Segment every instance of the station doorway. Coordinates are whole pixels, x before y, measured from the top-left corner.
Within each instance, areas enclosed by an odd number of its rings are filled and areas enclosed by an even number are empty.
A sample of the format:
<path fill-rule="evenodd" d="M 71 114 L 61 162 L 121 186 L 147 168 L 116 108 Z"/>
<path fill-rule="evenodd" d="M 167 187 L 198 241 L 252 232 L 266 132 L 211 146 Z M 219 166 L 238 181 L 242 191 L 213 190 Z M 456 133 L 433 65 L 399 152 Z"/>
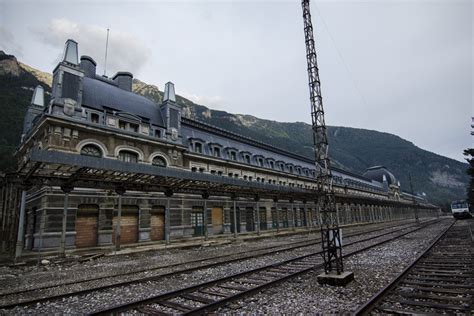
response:
<path fill-rule="evenodd" d="M 92 204 L 84 204 L 78 206 L 77 214 L 75 224 L 76 237 L 75 238 L 75 245 L 77 248 L 92 247 L 97 246 L 98 234 L 98 224 L 99 206 Z"/>
<path fill-rule="evenodd" d="M 150 238 L 153 242 L 154 241 L 164 240 L 165 238 L 164 225 L 165 227 L 165 207 L 161 206 L 153 206 L 151 210 L 150 223 Z"/>
<path fill-rule="evenodd" d="M 204 216 L 203 209 L 201 208 L 194 207 L 191 213 L 191 225 L 193 229 L 193 236 L 204 236 Z"/>
<path fill-rule="evenodd" d="M 237 226 L 237 233 L 241 233 L 240 220 L 241 217 L 240 210 L 237 206 L 236 210 Z M 235 233 L 234 216 L 234 212 L 233 208 L 230 212 L 231 226 L 231 232 L 234 233 Z"/>
<path fill-rule="evenodd" d="M 211 212 L 212 224 L 213 234 L 219 234 L 223 233 L 223 208 L 221 207 L 213 207 Z"/>
<path fill-rule="evenodd" d="M 246 210 L 246 231 L 248 232 L 255 231 L 255 224 L 254 213 L 254 209 L 251 207 L 247 207 Z"/>
<path fill-rule="evenodd" d="M 132 205 L 122 205 L 122 213 L 120 223 L 120 244 L 129 244 L 138 242 L 138 206 Z M 115 233 L 117 222 L 117 217 L 115 213 L 112 221 L 113 225 L 113 231 L 112 240 L 115 245 Z"/>
<path fill-rule="evenodd" d="M 259 211 L 260 231 L 261 230 L 266 230 L 267 228 L 267 221 L 266 208 L 262 207 L 261 207 Z"/>

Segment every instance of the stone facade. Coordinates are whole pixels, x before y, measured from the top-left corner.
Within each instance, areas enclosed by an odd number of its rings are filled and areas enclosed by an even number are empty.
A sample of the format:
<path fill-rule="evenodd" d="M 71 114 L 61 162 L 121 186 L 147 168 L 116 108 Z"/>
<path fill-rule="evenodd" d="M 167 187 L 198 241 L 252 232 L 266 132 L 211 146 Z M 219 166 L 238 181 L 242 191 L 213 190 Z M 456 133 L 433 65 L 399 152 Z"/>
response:
<path fill-rule="evenodd" d="M 166 83 L 163 102 L 159 105 L 130 91 L 132 74 L 119 72 L 112 80 L 95 74 L 95 61 L 85 55 L 78 60 L 77 43 L 67 40 L 64 58 L 54 70 L 52 100 L 45 106 L 33 101 L 28 111 L 21 145 L 17 153 L 20 164 L 25 163 L 33 148 L 44 150 L 91 156 L 101 159 L 119 160 L 132 164 L 144 164 L 210 174 L 216 177 L 230 177 L 248 181 L 311 190 L 316 189 L 314 161 L 207 124 L 182 117 L 176 102 L 173 83 Z M 233 201 L 230 196 L 213 196 L 210 191 L 208 200 L 193 194 L 174 194 L 169 200 L 169 236 L 171 240 L 224 234 L 254 232 L 264 230 L 314 226 L 319 224 L 319 213 L 315 201 L 280 201 L 268 199 L 255 200 L 238 198 L 236 202 L 237 222 L 234 226 Z M 333 168 L 334 188 L 339 198 L 338 210 L 341 224 L 348 223 L 398 219 L 413 216 L 412 197 L 400 191 L 399 184 L 393 178 L 389 184 L 386 178 L 379 181 L 360 175 Z M 66 248 L 104 246 L 114 244 L 117 224 L 118 195 L 113 191 L 77 187 L 68 195 L 66 235 Z M 121 200 L 121 243 L 139 244 L 162 241 L 165 237 L 165 211 L 169 199 L 161 192 L 140 192 L 126 191 Z M 45 186 L 28 190 L 25 218 L 25 249 L 56 248 L 60 245 L 65 197 L 60 187 Z"/>

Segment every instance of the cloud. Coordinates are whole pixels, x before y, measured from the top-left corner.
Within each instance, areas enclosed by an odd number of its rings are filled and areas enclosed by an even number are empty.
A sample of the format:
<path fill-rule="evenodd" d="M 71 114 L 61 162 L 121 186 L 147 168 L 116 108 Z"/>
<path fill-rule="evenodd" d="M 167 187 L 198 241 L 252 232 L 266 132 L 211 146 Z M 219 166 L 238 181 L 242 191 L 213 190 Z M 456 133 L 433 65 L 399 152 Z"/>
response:
<path fill-rule="evenodd" d="M 98 65 L 98 73 L 103 73 L 105 51 L 106 35 L 106 28 L 94 25 L 89 25 L 77 23 L 64 18 L 62 19 L 53 19 L 43 28 L 31 30 L 38 40 L 50 46 L 60 48 L 59 52 L 62 52 L 62 48 L 66 40 L 70 38 L 73 39 L 79 43 L 79 54 L 90 56 L 95 59 Z M 119 71 L 129 71 L 137 75 L 146 64 L 150 58 L 151 54 L 151 50 L 132 34 L 115 30 L 110 31 L 107 61 L 107 74 L 109 75 Z"/>
<path fill-rule="evenodd" d="M 223 109 L 224 107 L 224 99 L 220 96 L 205 96 L 184 92 L 180 92 L 179 94 L 184 97 L 192 101 L 197 104 L 206 106 L 211 108 L 215 110 Z"/>
<path fill-rule="evenodd" d="M 14 56 L 21 57 L 23 54 L 23 49 L 21 45 L 17 43 L 12 33 L 7 29 L 3 26 L 0 25 L 0 49 L 5 51 L 6 54 L 16 55 Z"/>

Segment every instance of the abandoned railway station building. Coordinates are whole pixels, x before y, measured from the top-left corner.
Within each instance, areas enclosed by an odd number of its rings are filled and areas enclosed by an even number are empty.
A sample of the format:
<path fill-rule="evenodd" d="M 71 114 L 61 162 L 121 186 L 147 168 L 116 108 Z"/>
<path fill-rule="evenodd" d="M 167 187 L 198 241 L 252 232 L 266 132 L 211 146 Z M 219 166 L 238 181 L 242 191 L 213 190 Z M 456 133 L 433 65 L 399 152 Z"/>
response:
<path fill-rule="evenodd" d="M 119 72 L 111 78 L 96 74 L 96 62 L 91 57 L 78 55 L 78 44 L 72 40 L 67 40 L 62 59 L 54 70 L 51 100 L 45 105 L 43 87 L 36 88 L 26 114 L 22 139 L 16 153 L 18 172 L 3 177 L 1 198 L 2 212 L 2 252 L 20 252 L 49 249 L 61 251 L 97 247 L 166 243 L 196 237 L 206 239 L 216 235 L 260 234 L 264 231 L 297 230 L 317 226 L 320 222 L 315 164 L 313 160 L 208 124 L 184 117 L 176 101 L 174 84 L 169 82 L 165 85 L 163 102 L 159 104 L 132 92 L 132 73 Z M 374 166 L 361 175 L 332 168 L 340 224 L 401 219 L 422 216 L 435 214 L 438 208 L 420 197 L 402 191 L 396 177 L 384 166 Z"/>

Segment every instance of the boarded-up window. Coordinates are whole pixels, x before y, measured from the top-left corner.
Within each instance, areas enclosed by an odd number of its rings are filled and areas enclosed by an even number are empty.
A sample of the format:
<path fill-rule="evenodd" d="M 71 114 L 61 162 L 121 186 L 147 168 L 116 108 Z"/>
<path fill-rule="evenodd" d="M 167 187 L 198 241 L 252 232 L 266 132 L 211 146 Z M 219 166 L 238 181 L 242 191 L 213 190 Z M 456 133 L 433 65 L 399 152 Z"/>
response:
<path fill-rule="evenodd" d="M 266 230 L 267 228 L 267 220 L 266 209 L 265 207 L 261 207 L 259 211 L 260 229 L 262 230 Z"/>
<path fill-rule="evenodd" d="M 64 72 L 63 76 L 62 89 L 62 97 L 64 98 L 68 98 L 78 101 L 79 85 L 80 80 L 78 76 L 71 74 L 67 72 Z"/>
<path fill-rule="evenodd" d="M 138 214 L 139 210 L 137 206 L 133 205 L 122 205 L 122 215 L 120 220 L 121 234 L 121 244 L 137 243 L 138 239 Z M 117 224 L 118 218 L 116 213 L 113 218 L 113 241 L 115 244 L 115 231 Z"/>
<path fill-rule="evenodd" d="M 178 129 L 179 117 L 179 111 L 175 109 L 170 109 L 170 127 Z"/>
<path fill-rule="evenodd" d="M 80 248 L 85 247 L 93 247 L 97 245 L 98 235 L 98 224 L 99 206 L 94 204 L 83 204 L 78 206 L 78 207 L 75 225 L 75 229 L 76 233 L 75 242 L 76 247 Z"/>

